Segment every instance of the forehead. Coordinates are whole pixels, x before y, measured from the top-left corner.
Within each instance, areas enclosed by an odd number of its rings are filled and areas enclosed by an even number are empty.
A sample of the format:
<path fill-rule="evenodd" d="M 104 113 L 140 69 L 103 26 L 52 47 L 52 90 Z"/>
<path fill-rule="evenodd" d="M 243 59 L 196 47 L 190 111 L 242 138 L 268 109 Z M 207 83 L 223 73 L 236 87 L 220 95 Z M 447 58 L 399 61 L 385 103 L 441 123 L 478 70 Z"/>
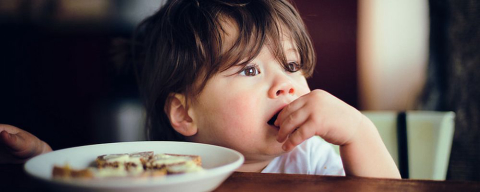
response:
<path fill-rule="evenodd" d="M 240 30 L 237 23 L 232 19 L 226 18 L 222 18 L 224 19 L 220 19 L 221 26 L 221 30 L 222 45 L 223 43 L 221 52 L 224 53 L 226 52 L 241 41 L 242 36 L 249 35 L 255 35 L 254 33 L 250 34 L 240 34 Z M 283 25 L 277 22 L 279 33 L 280 34 L 276 36 L 271 34 L 266 34 L 266 40 L 263 45 L 258 45 L 261 47 L 266 46 L 270 48 L 280 46 L 284 49 L 288 51 L 296 51 L 295 42 L 291 36 L 291 32 Z M 278 38 L 279 41 L 273 41 L 272 37 L 273 38 Z M 260 42 L 252 42 L 251 45 L 257 44 Z M 254 37 L 249 39 L 255 39 Z M 247 49 L 249 47 L 244 47 Z"/>
<path fill-rule="evenodd" d="M 220 19 L 221 23 L 221 30 L 219 31 L 223 32 L 220 34 L 222 39 L 222 43 L 223 43 L 221 52 L 224 53 L 229 49 L 231 49 L 232 48 L 239 37 L 239 29 L 237 24 L 231 19 Z"/>

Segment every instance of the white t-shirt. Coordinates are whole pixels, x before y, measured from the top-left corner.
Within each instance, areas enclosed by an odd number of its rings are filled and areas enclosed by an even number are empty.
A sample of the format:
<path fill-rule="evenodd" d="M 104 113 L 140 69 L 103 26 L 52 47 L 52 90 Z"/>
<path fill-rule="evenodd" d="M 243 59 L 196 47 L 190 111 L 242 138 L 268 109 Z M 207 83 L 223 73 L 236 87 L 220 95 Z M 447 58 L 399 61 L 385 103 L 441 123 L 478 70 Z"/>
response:
<path fill-rule="evenodd" d="M 322 175 L 345 175 L 342 162 L 340 156 L 336 153 L 331 144 L 328 143 L 319 137 L 318 136 L 314 136 L 301 144 L 291 151 L 273 159 L 262 171 L 262 173 L 282 173 L 299 174 Z"/>

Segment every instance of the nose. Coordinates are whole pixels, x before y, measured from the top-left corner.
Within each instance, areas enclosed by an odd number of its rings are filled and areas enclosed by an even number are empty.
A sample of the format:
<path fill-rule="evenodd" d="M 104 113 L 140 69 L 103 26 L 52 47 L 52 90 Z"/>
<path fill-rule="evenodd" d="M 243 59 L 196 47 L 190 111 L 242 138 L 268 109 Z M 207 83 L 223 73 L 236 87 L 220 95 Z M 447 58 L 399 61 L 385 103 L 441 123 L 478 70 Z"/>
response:
<path fill-rule="evenodd" d="M 271 88 L 270 87 L 269 94 L 268 92 L 270 98 L 275 98 L 283 96 L 291 96 L 295 94 L 295 89 L 292 82 L 288 77 L 282 76 L 277 76 L 274 81 Z"/>

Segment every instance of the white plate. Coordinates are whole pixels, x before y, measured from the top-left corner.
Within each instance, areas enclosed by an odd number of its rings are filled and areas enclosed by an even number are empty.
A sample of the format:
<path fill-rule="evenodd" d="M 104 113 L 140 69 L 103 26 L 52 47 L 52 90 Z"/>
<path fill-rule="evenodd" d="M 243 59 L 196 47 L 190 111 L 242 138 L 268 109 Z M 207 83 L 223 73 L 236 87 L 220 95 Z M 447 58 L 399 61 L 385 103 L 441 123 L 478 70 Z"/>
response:
<path fill-rule="evenodd" d="M 38 156 L 31 159 L 26 163 L 24 168 L 28 174 L 42 181 L 54 190 L 63 191 L 99 191 L 103 192 L 108 191 L 209 191 L 213 190 L 217 187 L 234 171 L 243 164 L 244 158 L 239 152 L 227 148 L 211 145 L 186 142 L 152 141 L 142 141 L 140 142 L 126 142 L 92 145 L 70 148 L 55 151 Z M 198 173 L 192 173 L 173 175 L 157 178 L 113 178 L 98 180 L 72 180 L 68 181 L 64 180 L 52 179 L 52 170 L 54 165 L 64 165 L 67 163 L 73 168 L 79 169 L 88 167 L 94 161 L 97 156 L 105 154 L 141 152 L 142 151 L 152 151 L 156 154 L 161 153 L 169 153 L 195 155 L 201 156 L 202 160 L 202 167 L 206 170 Z"/>

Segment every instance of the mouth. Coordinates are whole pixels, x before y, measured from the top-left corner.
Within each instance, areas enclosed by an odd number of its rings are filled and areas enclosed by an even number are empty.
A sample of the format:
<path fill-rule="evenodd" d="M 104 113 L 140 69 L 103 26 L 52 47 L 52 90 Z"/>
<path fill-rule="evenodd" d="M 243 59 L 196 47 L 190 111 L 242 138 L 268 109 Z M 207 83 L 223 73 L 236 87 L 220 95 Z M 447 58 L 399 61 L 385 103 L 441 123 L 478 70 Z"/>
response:
<path fill-rule="evenodd" d="M 273 117 L 267 122 L 269 125 L 277 127 L 277 126 L 274 125 L 274 123 L 276 120 L 278 116 L 278 115 L 281 111 L 282 110 L 279 111 L 273 115 Z"/>

